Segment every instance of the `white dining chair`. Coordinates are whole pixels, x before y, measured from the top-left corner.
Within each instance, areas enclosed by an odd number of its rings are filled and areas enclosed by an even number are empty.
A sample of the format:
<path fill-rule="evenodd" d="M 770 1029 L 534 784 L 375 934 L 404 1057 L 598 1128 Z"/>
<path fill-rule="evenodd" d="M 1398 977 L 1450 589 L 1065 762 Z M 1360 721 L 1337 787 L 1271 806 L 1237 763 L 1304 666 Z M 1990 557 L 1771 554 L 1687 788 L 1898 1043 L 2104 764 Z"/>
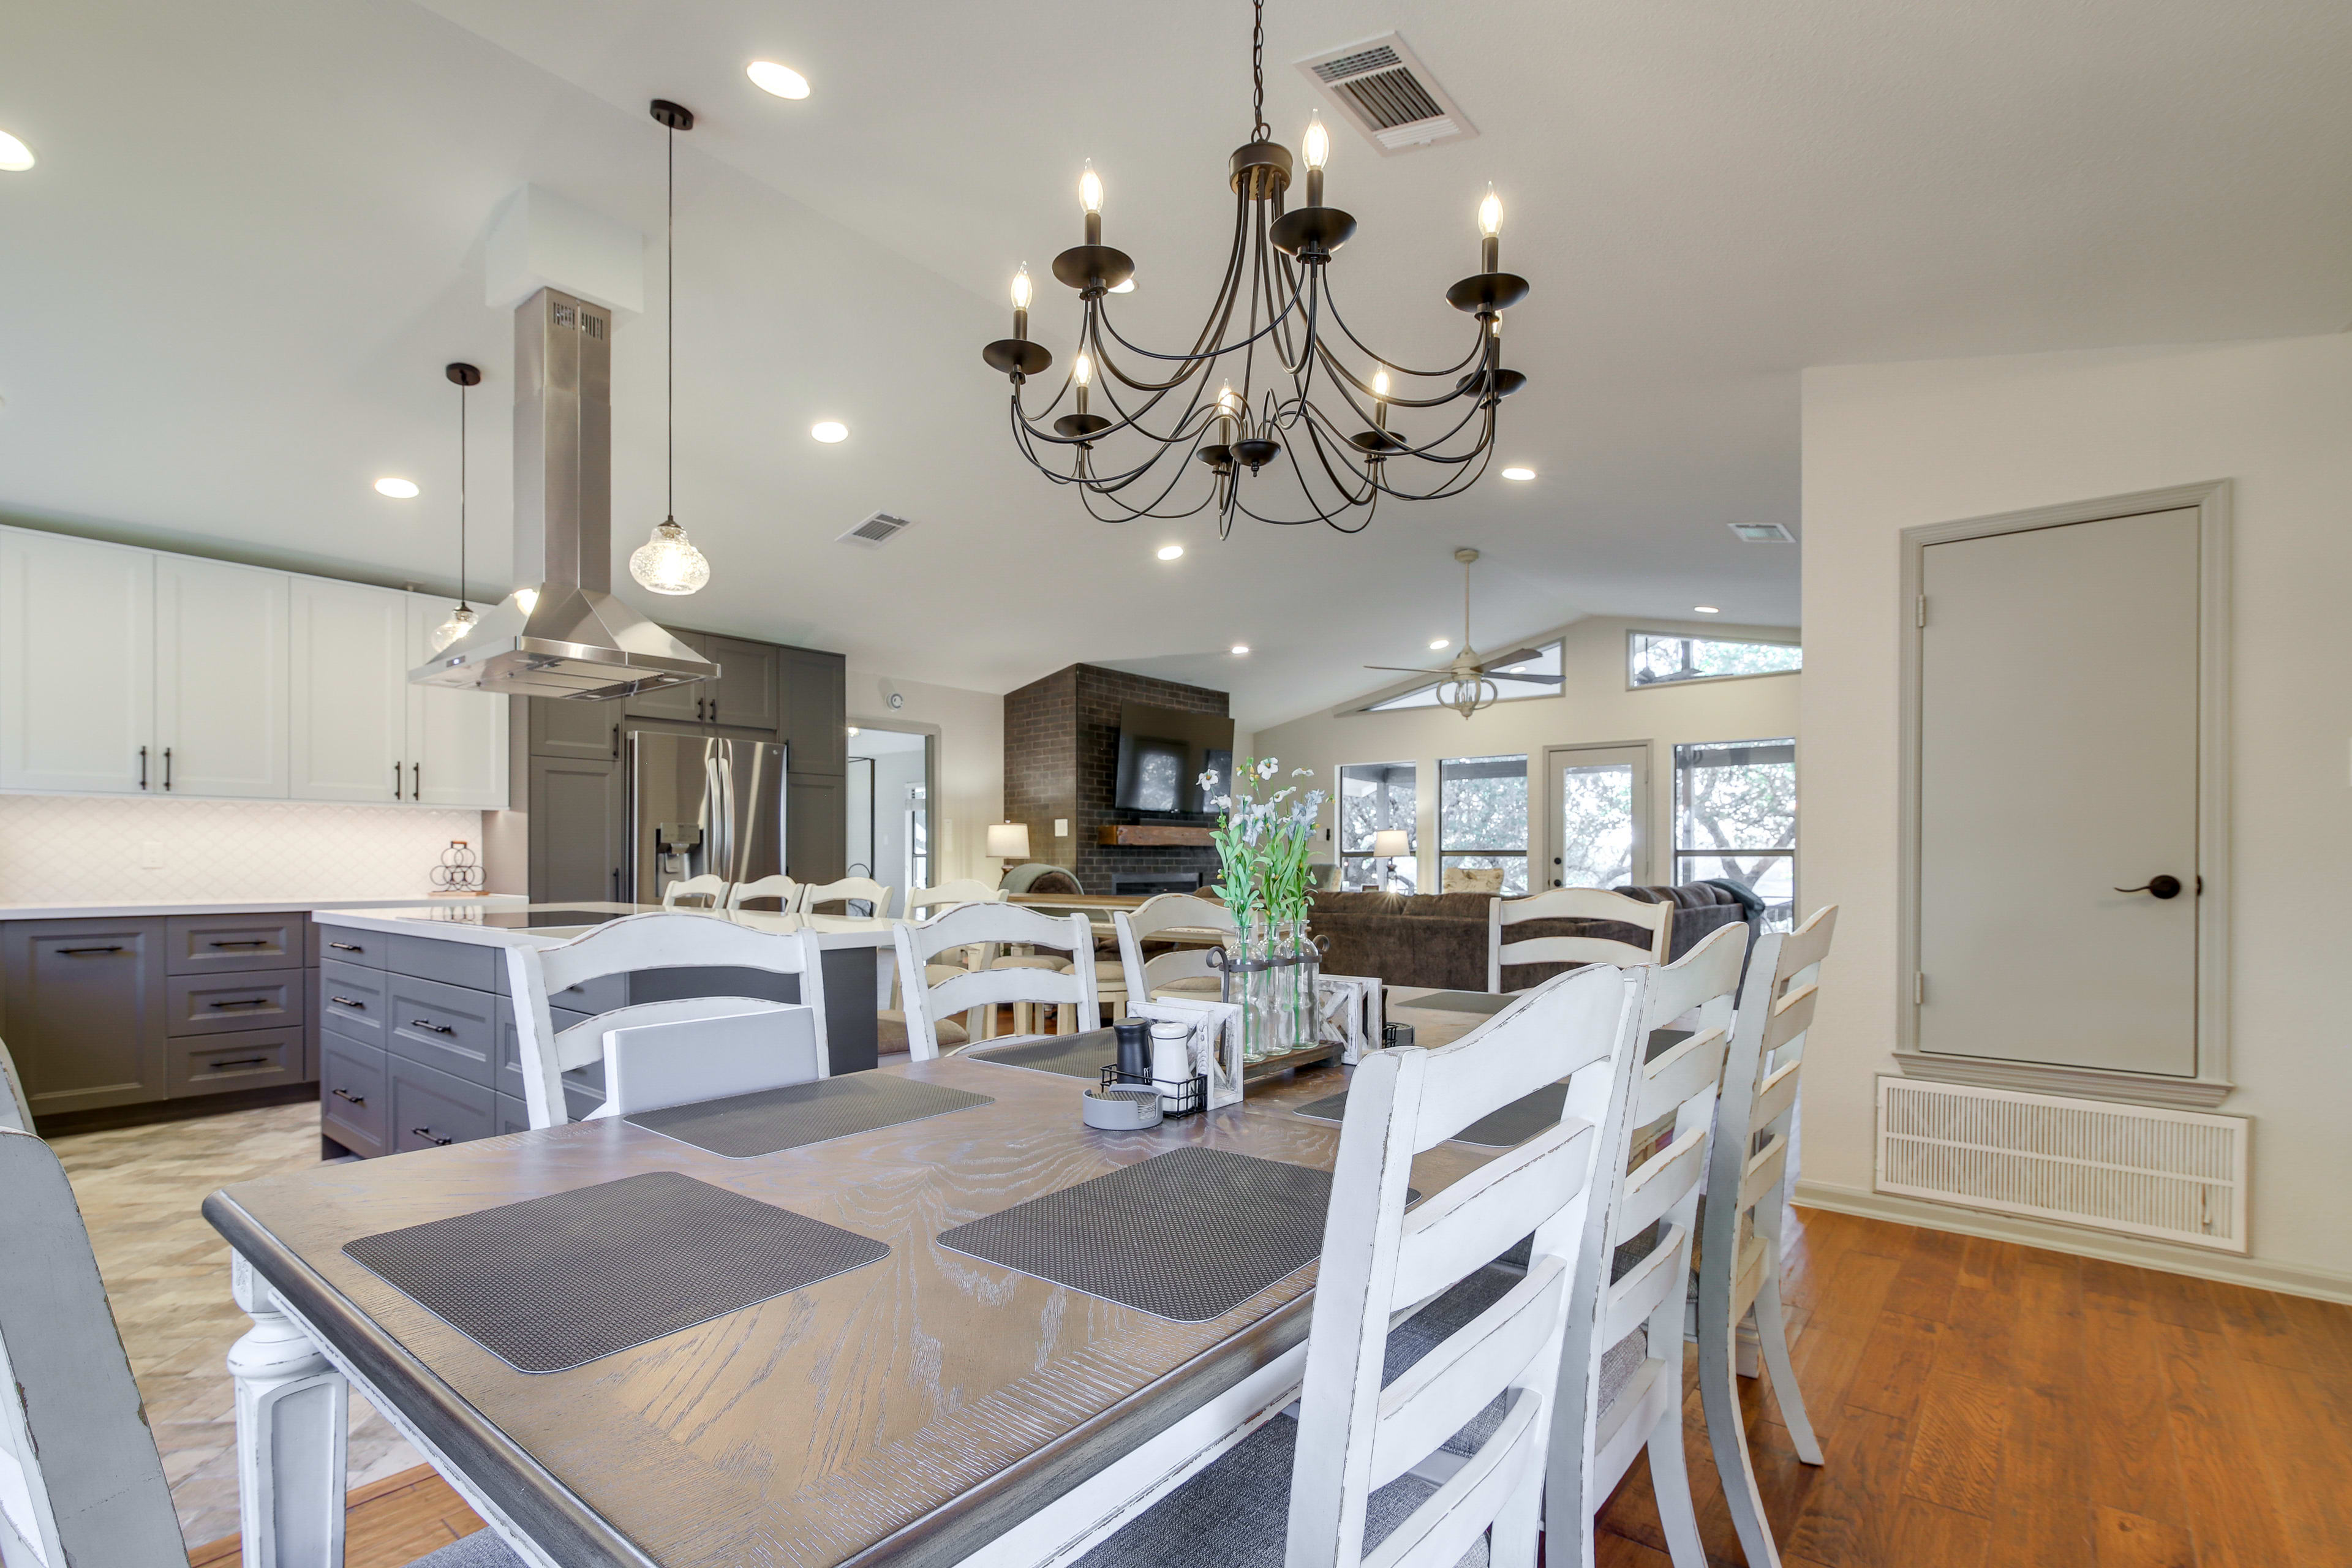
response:
<path fill-rule="evenodd" d="M 1145 958 L 1141 944 L 1170 930 L 1208 930 L 1238 934 L 1237 921 L 1223 903 L 1189 894 L 1173 893 L 1153 896 L 1133 910 L 1115 911 L 1113 918 L 1125 990 L 1132 1003 L 1171 996 L 1204 1000 L 1219 995 L 1219 976 L 1209 962 L 1210 946 L 1190 943 Z"/>
<path fill-rule="evenodd" d="M 4 1040 L 0 1040 L 0 1129 L 31 1132 L 35 1131 L 32 1112 L 19 1075 Z"/>
<path fill-rule="evenodd" d="M 1748 965 L 1717 1107 L 1701 1228 L 1696 1328 L 1699 1380 L 1710 1441 L 1728 1510 L 1750 1568 L 1777 1568 L 1780 1561 L 1746 1440 L 1737 1375 L 1738 1333 L 1751 1315 L 1781 1420 L 1801 1462 L 1819 1467 L 1824 1460 L 1790 1363 L 1781 1291 L 1782 1242 L 1805 1039 L 1818 997 L 1819 968 L 1830 951 L 1839 909 L 1832 904 L 1817 910 L 1797 931 L 1760 937 Z"/>
<path fill-rule="evenodd" d="M 561 1074 L 605 1058 L 607 1034 L 631 1026 L 770 1015 L 773 1041 L 773 1076 L 768 1083 L 747 1081 L 739 1070 L 729 1073 L 738 1093 L 830 1076 L 821 957 L 811 933 L 758 931 L 705 912 L 647 912 L 611 921 L 563 944 L 507 949 L 506 958 L 530 1126 L 539 1129 L 570 1121 Z M 708 966 L 748 968 L 798 976 L 802 998 L 797 1005 L 736 997 L 709 997 L 633 1005 L 593 1016 L 559 1032 L 553 1028 L 549 996 L 598 977 L 667 968 Z M 641 1105 L 666 1102 L 658 1061 L 637 1075 Z M 677 1063 L 680 1077 L 698 1077 L 710 1064 L 687 1058 Z M 624 1113 L 609 1098 L 597 1116 Z M 738 1021 L 723 1027 L 730 1039 L 744 1026 Z"/>
<path fill-rule="evenodd" d="M 0 1252 L 8 1261 L 0 1270 L 0 1564 L 12 1568 L 184 1568 L 188 1561 L 165 1472 L 121 1343 L 75 1196 L 53 1151 L 30 1133 L 0 1129 Z M 521 1568 L 521 1560 L 487 1530 L 415 1560 L 410 1568 Z M 316 1562 L 342 1561 L 342 1488 L 335 1487 L 332 1517 L 316 1521 Z M 247 1521 L 257 1517 L 254 1498 L 243 1499 Z"/>
<path fill-rule="evenodd" d="M 723 907 L 730 911 L 740 910 L 751 900 L 778 900 L 780 914 L 797 913 L 798 896 L 802 886 L 787 875 L 778 873 L 749 881 L 733 884 L 727 892 Z"/>
<path fill-rule="evenodd" d="M 847 906 L 861 901 L 868 905 L 869 918 L 883 918 L 888 916 L 893 889 L 869 878 L 853 877 L 824 884 L 804 884 L 802 889 L 798 913 L 819 913 L 818 905 L 836 902 L 843 903 L 845 914 L 855 913 Z"/>
<path fill-rule="evenodd" d="M 1003 902 L 1006 898 L 1005 890 L 972 879 L 958 879 L 929 888 L 910 888 L 907 894 L 903 914 L 909 920 L 926 919 L 957 904 Z"/>
<path fill-rule="evenodd" d="M 1249 1424 L 1146 1495 L 1150 1503 L 1080 1559 L 1080 1568 L 1176 1563 L 1286 1563 L 1289 1568 L 1445 1568 L 1462 1563 L 1530 1568 L 1536 1563 L 1555 1399 L 1586 1400 L 1586 1376 L 1562 1374 L 1569 1337 L 1595 1320 L 1606 1279 L 1607 1219 L 1596 1169 L 1622 1127 L 1638 1057 L 1647 973 L 1596 964 L 1548 982 L 1467 1036 L 1438 1049 L 1402 1047 L 1368 1055 L 1352 1078 L 1339 1145 L 1295 1420 Z M 1564 1079 L 1569 1086 L 1562 1120 L 1407 1211 L 1413 1158 L 1513 1100 Z M 1424 1330 L 1405 1343 L 1418 1356 L 1382 1384 L 1401 1358 L 1391 1325 L 1403 1312 Z M 1528 1264 L 1522 1272 L 1488 1265 L 1532 1230 Z M 1426 1312 L 1457 1305 L 1464 1284 L 1479 1290 L 1477 1309 L 1424 1322 Z M 1471 1452 L 1448 1455 L 1444 1445 L 1471 1427 Z"/>
<path fill-rule="evenodd" d="M 1664 963 L 1670 952 L 1674 905 L 1666 901 L 1654 903 L 1602 889 L 1553 889 L 1520 899 L 1494 899 L 1489 905 L 1488 992 L 1502 993 L 1502 970 L 1508 965 L 1549 963 Z M 1506 943 L 1506 928 L 1530 921 L 1565 919 L 1606 921 L 1637 928 L 1650 934 L 1643 947 L 1609 938 L 1582 935 L 1541 936 Z"/>
<path fill-rule="evenodd" d="M 714 874 L 701 874 L 673 882 L 664 889 L 661 902 L 664 909 L 696 908 L 718 909 L 725 906 L 730 885 L 726 879 Z"/>
<path fill-rule="evenodd" d="M 937 1020 L 980 1008 L 984 1024 L 1000 1004 L 1037 1003 L 1074 1010 L 1076 1017 L 1093 1018 L 1098 1007 L 1091 927 L 1083 913 L 1056 919 L 1010 902 L 959 905 L 928 921 L 901 924 L 893 931 L 898 973 L 903 976 L 926 975 L 926 984 L 902 985 L 906 1026 L 912 1060 L 933 1060 L 942 1052 Z M 1012 966 L 961 971 L 931 984 L 932 960 L 940 953 L 972 946 L 993 948 L 1015 944 L 1061 952 L 1066 959 L 1036 954 L 1040 966 Z"/>

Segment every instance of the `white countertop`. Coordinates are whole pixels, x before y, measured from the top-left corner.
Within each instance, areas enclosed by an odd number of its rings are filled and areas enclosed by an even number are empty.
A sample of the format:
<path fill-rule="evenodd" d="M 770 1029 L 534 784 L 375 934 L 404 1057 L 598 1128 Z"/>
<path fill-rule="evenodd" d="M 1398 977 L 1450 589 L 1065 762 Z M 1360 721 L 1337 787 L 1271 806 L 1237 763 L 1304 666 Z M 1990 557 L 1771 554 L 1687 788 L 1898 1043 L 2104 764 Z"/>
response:
<path fill-rule="evenodd" d="M 427 903 L 418 897 L 359 900 L 279 899 L 220 901 L 99 902 L 59 904 L 0 904 L 0 921 L 100 919 L 292 912 L 377 909 L 399 909 L 436 911 L 444 907 L 520 909 L 528 903 L 522 895 L 488 895 Z"/>
<path fill-rule="evenodd" d="M 572 910 L 614 915 L 663 912 L 660 906 L 588 900 L 534 904 L 513 899 L 475 900 L 406 906 L 343 907 L 334 911 L 333 924 L 383 932 L 503 948 L 559 945 L 583 935 L 594 925 L 552 925 L 532 928 L 488 925 L 480 921 L 484 912 L 527 913 Z M 889 944 L 899 918 L 871 919 L 823 915 L 785 915 L 771 911 L 680 910 L 669 912 L 702 919 L 720 920 L 758 931 L 783 934 L 813 931 L 826 947 L 883 947 Z"/>

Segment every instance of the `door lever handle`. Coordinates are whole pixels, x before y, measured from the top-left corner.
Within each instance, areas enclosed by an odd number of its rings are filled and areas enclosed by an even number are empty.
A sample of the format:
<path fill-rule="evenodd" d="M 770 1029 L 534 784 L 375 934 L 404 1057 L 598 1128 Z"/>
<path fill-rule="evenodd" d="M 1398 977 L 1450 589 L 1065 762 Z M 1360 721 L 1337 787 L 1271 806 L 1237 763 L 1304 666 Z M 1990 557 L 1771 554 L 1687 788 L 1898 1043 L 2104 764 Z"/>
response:
<path fill-rule="evenodd" d="M 2168 900 L 2179 895 L 2183 886 L 2179 879 L 2168 874 L 2159 874 L 2151 878 L 2148 883 L 2134 888 L 2116 887 L 2113 890 L 2124 893 L 2147 892 L 2158 900 Z"/>

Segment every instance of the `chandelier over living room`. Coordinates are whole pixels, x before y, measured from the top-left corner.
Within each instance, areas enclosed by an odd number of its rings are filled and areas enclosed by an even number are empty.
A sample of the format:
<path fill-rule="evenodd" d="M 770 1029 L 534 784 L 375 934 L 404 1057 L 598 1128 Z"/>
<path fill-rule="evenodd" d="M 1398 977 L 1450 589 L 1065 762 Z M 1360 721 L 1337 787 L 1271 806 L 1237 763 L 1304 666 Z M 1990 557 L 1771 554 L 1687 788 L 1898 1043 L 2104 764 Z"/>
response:
<path fill-rule="evenodd" d="M 1159 353 L 1129 342 L 1111 320 L 1107 300 L 1134 276 L 1132 258 L 1103 242 L 1104 183 L 1089 161 L 1078 183 L 1085 241 L 1055 257 L 1052 272 L 1081 299 L 1076 354 L 1050 403 L 1034 411 L 1024 401 L 1026 383 L 1053 366 L 1053 353 L 1029 337 L 1030 278 L 1025 264 L 1013 280 L 1013 335 L 985 346 L 984 362 L 1009 377 L 1012 433 L 1024 456 L 1055 483 L 1077 487 L 1090 514 L 1105 521 L 1192 516 L 1213 509 L 1223 538 L 1239 515 L 1279 526 L 1323 522 L 1349 533 L 1367 527 L 1382 495 L 1415 501 L 1458 494 L 1481 478 L 1494 451 L 1498 405 L 1527 380 L 1503 365 L 1503 312 L 1528 295 L 1528 280 L 1499 269 L 1500 201 L 1490 186 L 1477 207 L 1481 268 L 1450 287 L 1446 300 L 1475 321 L 1468 350 L 1452 365 L 1417 370 L 1371 350 L 1345 321 L 1329 282 L 1332 256 L 1356 231 L 1357 219 L 1323 201 L 1330 138 L 1318 118 L 1305 131 L 1305 205 L 1286 208 L 1295 162 L 1264 121 L 1264 0 L 1255 0 L 1252 56 L 1254 90 L 1252 138 L 1228 160 L 1235 220 L 1223 278 L 1191 350 Z M 1287 468 L 1297 491 L 1265 500 L 1261 476 Z M 1190 458 L 1209 473 L 1203 494 L 1190 499 Z M 1391 423 L 1397 413 L 1413 420 L 1412 432 Z"/>

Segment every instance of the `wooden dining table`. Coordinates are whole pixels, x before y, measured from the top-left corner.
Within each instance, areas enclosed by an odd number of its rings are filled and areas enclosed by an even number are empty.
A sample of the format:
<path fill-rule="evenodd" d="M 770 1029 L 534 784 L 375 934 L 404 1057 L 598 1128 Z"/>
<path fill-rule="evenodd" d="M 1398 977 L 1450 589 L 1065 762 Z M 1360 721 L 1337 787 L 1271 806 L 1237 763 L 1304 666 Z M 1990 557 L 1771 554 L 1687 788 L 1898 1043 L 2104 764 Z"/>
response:
<path fill-rule="evenodd" d="M 877 1069 L 992 1097 L 992 1103 L 755 1158 L 730 1160 L 616 1119 L 576 1123 L 245 1183 L 213 1194 L 204 1213 L 232 1246 L 238 1300 L 257 1322 L 230 1359 L 238 1377 L 248 1568 L 334 1568 L 341 1561 L 342 1398 L 355 1385 L 526 1558 L 562 1568 L 958 1564 L 1292 1350 L 1306 1335 L 1315 1269 L 1310 1264 L 1208 1323 L 1177 1323 L 938 1245 L 943 1231 L 1192 1143 L 1329 1170 L 1339 1128 L 1292 1110 L 1345 1086 L 1338 1067 L 1317 1067 L 1255 1085 L 1244 1102 L 1135 1132 L 1096 1132 L 1080 1123 L 1080 1079 L 954 1057 Z M 881 1260 L 563 1373 L 522 1373 L 344 1254 L 355 1238 L 654 1171 L 677 1172 L 887 1244 Z M 1412 1182 L 1425 1194 L 1454 1182 L 1495 1152 L 1448 1142 L 1416 1160 Z"/>

